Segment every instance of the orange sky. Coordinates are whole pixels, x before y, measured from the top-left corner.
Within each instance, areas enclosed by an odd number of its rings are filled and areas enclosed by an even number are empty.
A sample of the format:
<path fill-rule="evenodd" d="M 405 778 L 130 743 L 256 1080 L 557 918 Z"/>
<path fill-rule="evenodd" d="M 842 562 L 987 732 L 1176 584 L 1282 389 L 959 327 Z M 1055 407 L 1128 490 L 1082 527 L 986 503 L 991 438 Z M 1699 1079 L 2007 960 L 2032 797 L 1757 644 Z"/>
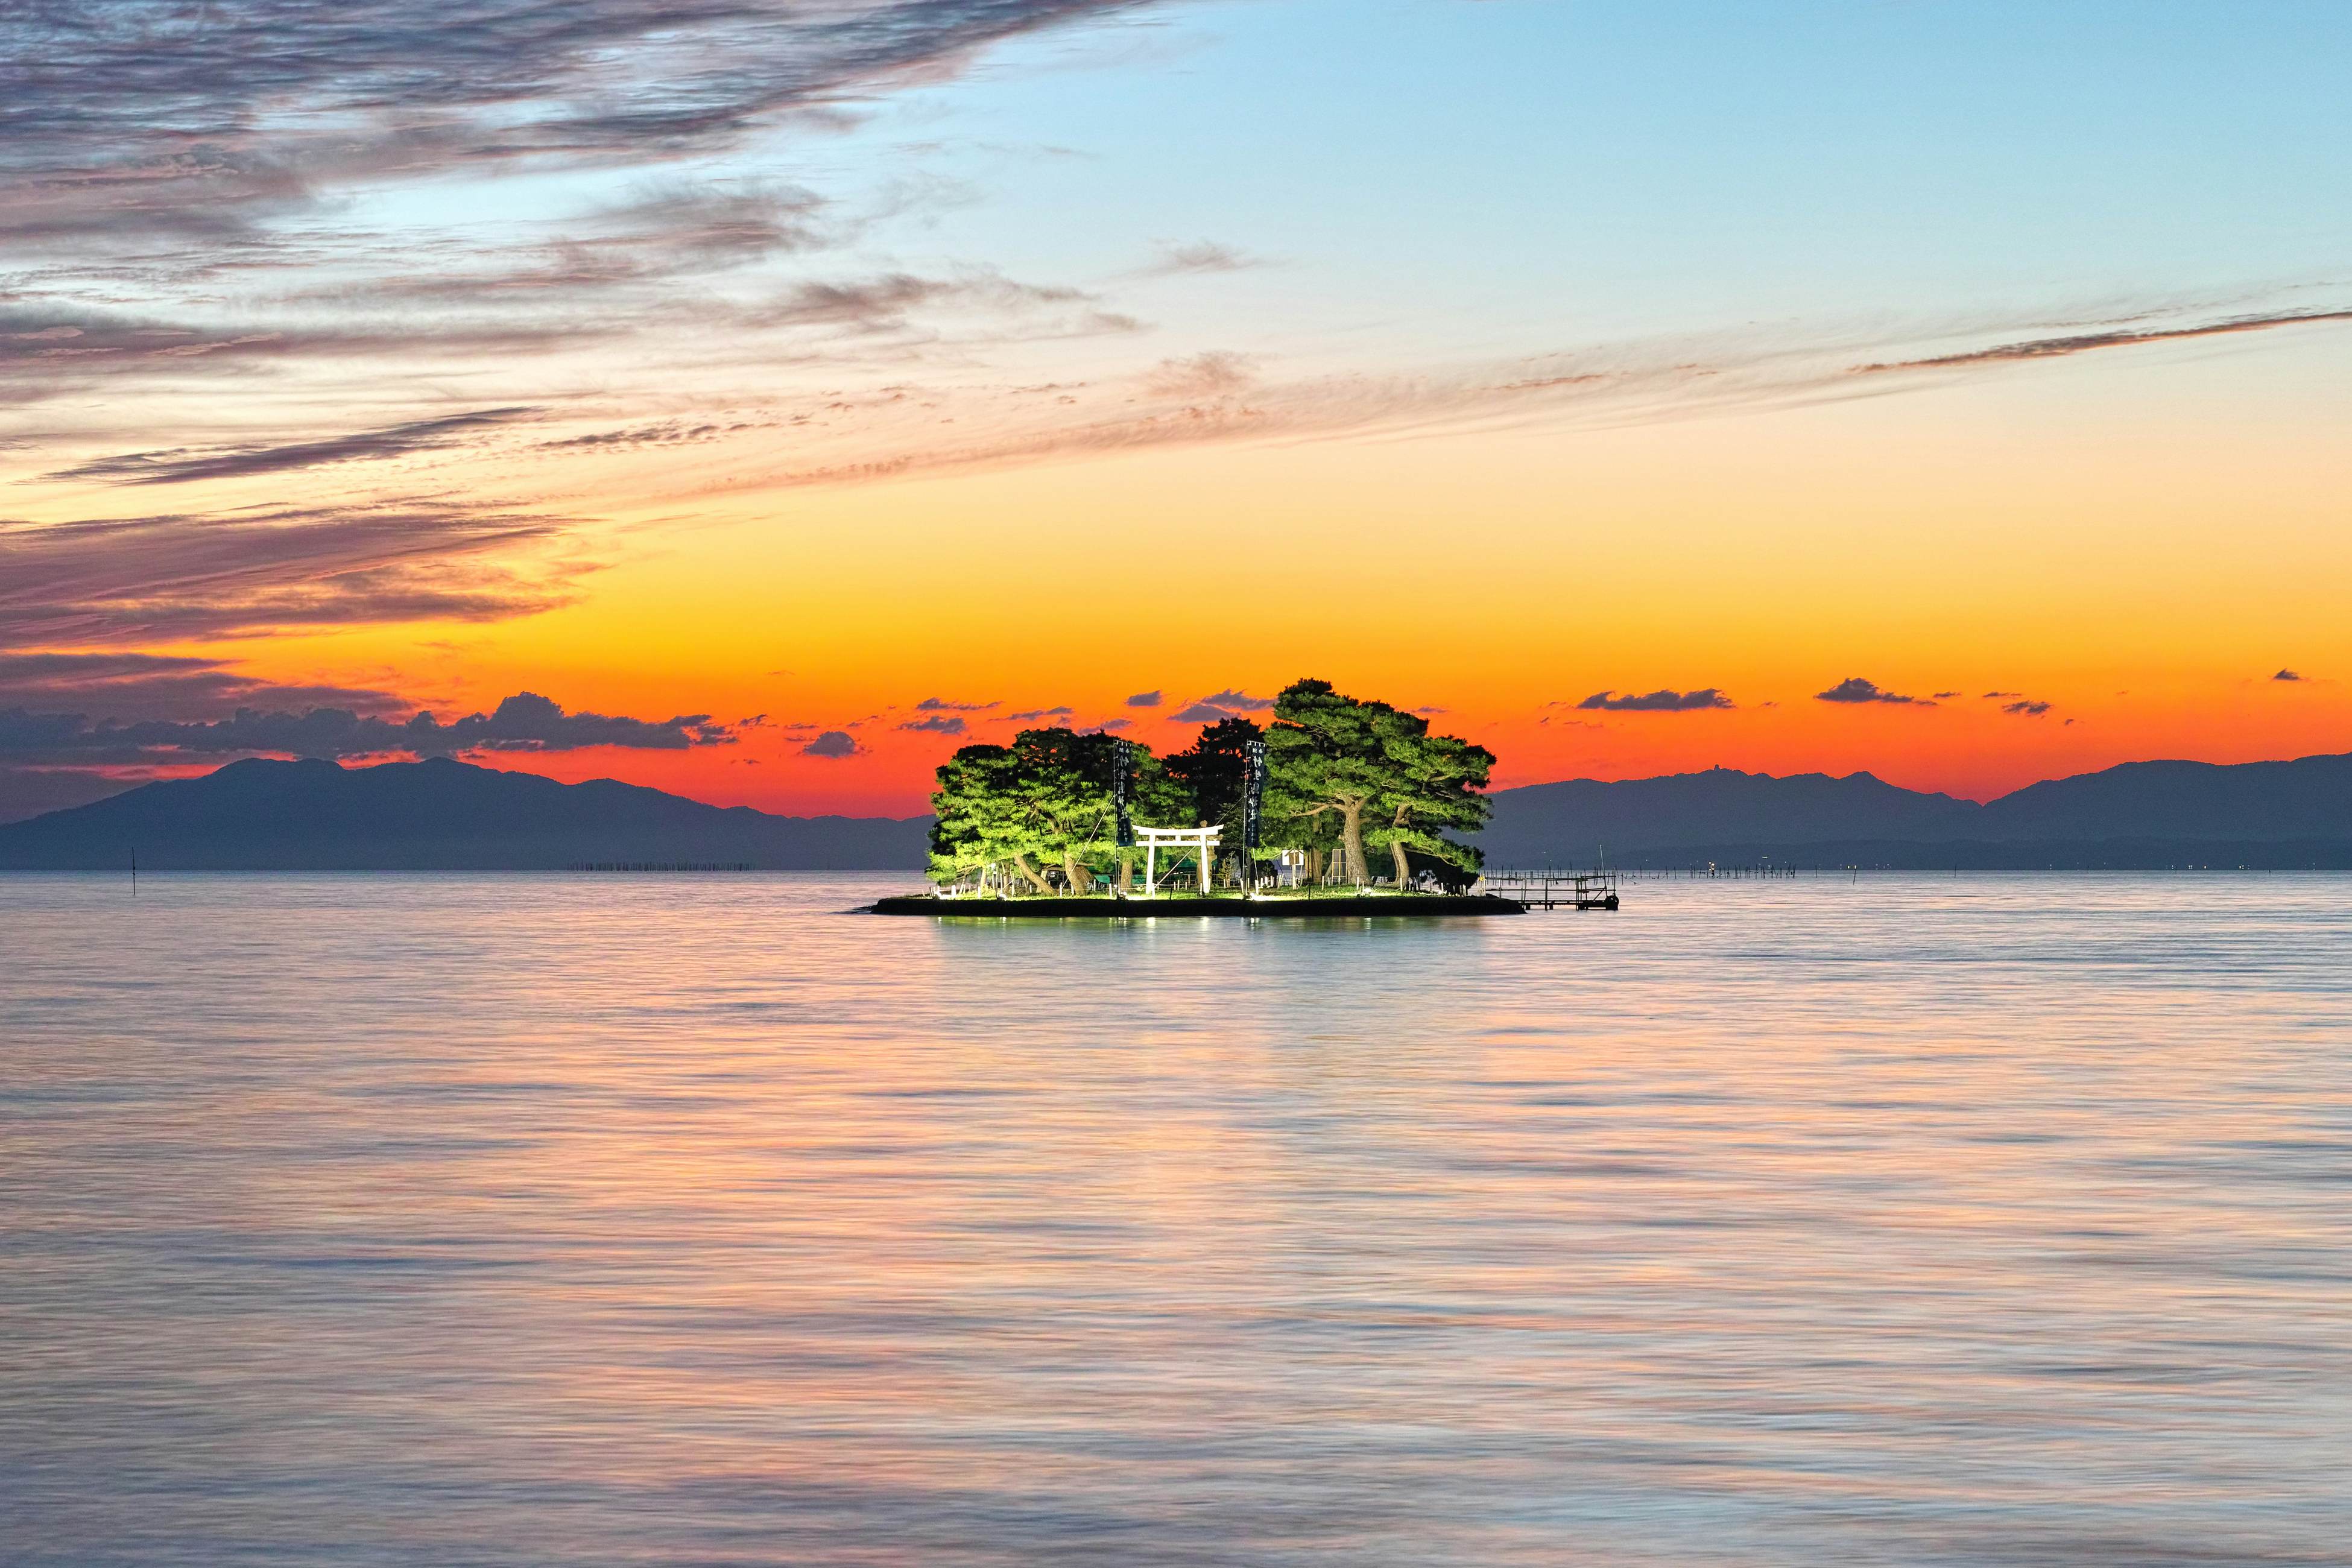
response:
<path fill-rule="evenodd" d="M 656 16 L 616 4 L 609 64 L 642 100 L 749 93 L 726 129 L 602 145 L 560 88 L 587 58 L 550 58 L 543 98 L 458 79 L 436 142 L 388 122 L 350 140 L 368 69 L 406 68 L 404 34 L 266 104 L 259 86 L 201 83 L 220 161 L 193 165 L 137 115 L 38 133 L 0 177 L 26 268 L 0 304 L 0 816 L 127 778 L 213 766 L 282 731 L 357 758 L 388 731 L 324 739 L 315 710 L 451 721 L 531 691 L 576 714 L 649 721 L 614 746 L 594 722 L 475 759 L 793 812 L 913 813 L 950 749 L 1036 721 L 1120 722 L 1162 751 L 1190 741 L 1175 714 L 1217 692 L 1265 698 L 1300 675 L 1417 708 L 1496 750 L 1500 784 L 1706 768 L 1855 772 L 1980 798 L 2042 778 L 2157 755 L 2236 761 L 2351 749 L 2351 297 L 2339 279 L 2352 223 L 2304 195 L 2343 161 L 2329 31 L 2291 59 L 2242 37 L 2228 46 L 2275 68 L 2260 106 L 2128 92 L 2021 66 L 1999 113 L 1970 105 L 1964 58 L 1892 105 L 1853 71 L 1979 46 L 1964 16 L 1934 8 L 1840 35 L 1836 58 L 1775 34 L 1791 97 L 1750 104 L 1750 77 L 1625 18 L 1599 26 L 1527 6 L 1418 8 L 1368 31 L 1316 5 L 1153 7 L 1153 35 L 1109 6 L 1031 7 L 1018 25 L 902 21 L 888 0 L 858 3 L 903 60 L 837 59 L 785 9 L 721 43 L 757 68 L 703 80 L 668 58 Z M 1313 86 L 1277 127 L 1262 88 L 1310 35 L 1350 61 L 1362 90 Z M 2152 28 L 2131 46 L 2147 81 L 2190 81 L 2211 41 Z M 1517 62 L 1557 47 L 1615 67 L 1564 107 Z M 1578 707 L 1596 693 L 1715 692 L 1717 705 L 1671 712 Z M 555 129 L 527 154 L 501 127 L 524 109 Z M 1937 201 L 1914 203 L 1900 177 L 1940 159 Z M 1822 700 L 1850 679 L 1911 702 Z M 299 195 L 254 183 L 264 164 L 304 171 Z M 2236 181 L 2185 179 L 2220 143 Z M 2162 189 L 2170 221 L 2125 196 Z"/>

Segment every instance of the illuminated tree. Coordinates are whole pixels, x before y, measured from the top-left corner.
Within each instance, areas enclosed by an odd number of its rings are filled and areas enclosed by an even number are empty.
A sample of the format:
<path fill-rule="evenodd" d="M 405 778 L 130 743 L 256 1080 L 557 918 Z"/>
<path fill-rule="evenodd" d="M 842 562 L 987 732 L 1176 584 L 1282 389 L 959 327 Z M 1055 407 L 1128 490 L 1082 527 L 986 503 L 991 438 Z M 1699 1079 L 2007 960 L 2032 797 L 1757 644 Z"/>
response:
<path fill-rule="evenodd" d="M 1464 866 L 1476 866 L 1478 851 L 1439 836 L 1443 828 L 1474 832 L 1486 823 L 1491 805 L 1483 794 L 1496 759 L 1488 749 L 1457 738 L 1430 733 L 1426 718 L 1391 709 L 1374 721 L 1388 775 L 1376 806 L 1382 821 L 1367 835 L 1372 845 L 1391 849 L 1397 887 L 1409 883 L 1408 847 Z"/>
<path fill-rule="evenodd" d="M 1024 777 L 1024 761 L 1012 747 L 977 743 L 961 749 L 937 770 L 937 787 L 930 800 L 935 819 L 930 837 L 932 871 L 936 879 L 951 880 L 976 870 L 982 873 L 998 865 L 1010 865 L 1040 893 L 1051 889 L 1029 858 L 1042 845 L 1028 781 Z"/>
<path fill-rule="evenodd" d="M 1475 850 L 1440 837 L 1440 828 L 1475 829 L 1485 821 L 1489 805 L 1481 795 L 1495 759 L 1486 749 L 1454 738 L 1431 735 L 1427 720 L 1381 702 L 1346 698 L 1323 680 L 1299 680 L 1280 694 L 1267 737 L 1271 771 L 1266 806 L 1285 842 L 1310 845 L 1326 835 L 1337 840 L 1340 878 L 1361 885 L 1370 879 L 1367 843 L 1390 849 L 1399 887 L 1409 881 L 1408 847 L 1465 864 L 1475 863 Z"/>
<path fill-rule="evenodd" d="M 1022 731 L 1010 745 L 979 744 L 962 748 L 938 769 L 931 847 L 934 878 L 949 880 L 1001 865 L 1011 868 L 1033 892 L 1055 891 L 1038 862 L 1058 862 L 1066 888 L 1075 894 L 1092 890 L 1097 868 L 1118 857 L 1112 779 L 1116 745 L 1111 736 L 1057 728 Z M 1132 810 L 1144 820 L 1181 808 L 1184 794 L 1169 781 L 1145 747 L 1133 746 Z"/>
<path fill-rule="evenodd" d="M 1299 829 L 1318 827 L 1337 839 L 1339 877 L 1360 885 L 1369 879 L 1363 835 L 1366 815 L 1374 809 L 1388 776 L 1377 721 L 1382 712 L 1394 712 L 1384 704 L 1362 702 L 1336 693 L 1328 682 L 1309 679 L 1294 683 L 1279 694 L 1266 737 L 1271 770 L 1266 799 L 1267 815 L 1287 830 L 1282 837 L 1307 837 Z"/>

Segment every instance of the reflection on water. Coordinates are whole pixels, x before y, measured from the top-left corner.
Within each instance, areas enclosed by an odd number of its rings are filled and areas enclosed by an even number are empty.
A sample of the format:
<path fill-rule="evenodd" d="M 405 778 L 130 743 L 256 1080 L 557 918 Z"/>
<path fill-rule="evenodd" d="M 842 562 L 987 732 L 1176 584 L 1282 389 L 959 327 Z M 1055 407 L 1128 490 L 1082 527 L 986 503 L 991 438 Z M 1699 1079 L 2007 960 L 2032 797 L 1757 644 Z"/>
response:
<path fill-rule="evenodd" d="M 2344 1563 L 2352 1506 L 2352 879 L 2212 876 L 1635 884 L 1625 912 L 1428 924 L 943 925 L 837 913 L 883 885 L 844 879 L 199 878 L 0 879 L 0 1556 L 21 1563 Z"/>

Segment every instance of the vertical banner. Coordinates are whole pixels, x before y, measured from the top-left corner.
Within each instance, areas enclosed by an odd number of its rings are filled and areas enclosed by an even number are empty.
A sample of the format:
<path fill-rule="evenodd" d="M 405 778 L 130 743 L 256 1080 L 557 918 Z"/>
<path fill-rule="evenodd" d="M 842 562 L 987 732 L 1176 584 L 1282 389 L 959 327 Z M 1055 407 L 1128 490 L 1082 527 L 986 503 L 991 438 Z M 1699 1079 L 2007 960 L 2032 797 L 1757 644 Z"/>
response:
<path fill-rule="evenodd" d="M 1129 808 L 1129 784 L 1133 767 L 1131 743 L 1123 739 L 1114 739 L 1112 748 L 1112 795 L 1116 816 L 1117 844 L 1121 848 L 1133 847 L 1136 842 Z"/>
<path fill-rule="evenodd" d="M 1264 741 L 1247 742 L 1247 770 L 1244 793 L 1244 837 L 1245 848 L 1253 852 L 1261 847 L 1261 822 L 1264 795 L 1268 776 L 1267 750 Z"/>

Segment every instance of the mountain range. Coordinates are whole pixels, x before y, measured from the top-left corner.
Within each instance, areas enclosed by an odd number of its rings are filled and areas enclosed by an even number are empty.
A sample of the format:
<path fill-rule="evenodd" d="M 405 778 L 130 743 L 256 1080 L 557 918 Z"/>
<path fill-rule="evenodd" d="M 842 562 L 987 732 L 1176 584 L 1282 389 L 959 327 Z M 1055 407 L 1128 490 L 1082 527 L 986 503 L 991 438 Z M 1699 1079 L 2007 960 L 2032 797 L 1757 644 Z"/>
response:
<path fill-rule="evenodd" d="M 1633 781 L 1577 780 L 1496 791 L 1480 846 L 1493 866 L 1681 866 L 1702 862 L 1944 868 L 2124 868 L 2196 865 L 2352 868 L 2352 754 L 2239 765 L 2149 761 L 2032 785 L 1986 804 L 1903 789 L 1865 773 L 1780 777 L 1726 769 Z M 523 870 L 610 863 L 742 865 L 762 869 L 917 869 L 924 865 L 929 817 L 793 817 L 714 805 L 606 779 L 575 784 L 439 759 L 349 769 L 327 761 L 243 760 L 200 777 L 149 784 L 95 803 L 0 826 L 0 869 L 101 869 L 138 863 L 150 869 Z"/>
<path fill-rule="evenodd" d="M 1776 777 L 1726 769 L 1633 781 L 1570 781 L 1495 792 L 1492 819 L 1479 840 L 1491 866 L 1591 865 L 1600 858 L 1628 867 L 1759 861 L 1910 868 L 2084 868 L 2213 865 L 2352 867 L 2352 755 L 2321 755 L 2289 761 L 2226 765 L 2179 761 L 2137 763 L 2036 784 L 1984 804 L 1894 786 L 1868 773 Z"/>
<path fill-rule="evenodd" d="M 200 777 L 149 784 L 98 802 L 0 826 L 0 869 L 83 869 L 124 868 L 134 850 L 142 869 L 373 870 L 528 870 L 614 863 L 747 865 L 764 869 L 921 868 L 926 863 L 929 818 L 785 817 L 744 807 L 725 808 L 609 779 L 568 784 L 537 775 L 492 770 L 443 758 L 348 769 L 330 761 L 243 760 Z"/>

